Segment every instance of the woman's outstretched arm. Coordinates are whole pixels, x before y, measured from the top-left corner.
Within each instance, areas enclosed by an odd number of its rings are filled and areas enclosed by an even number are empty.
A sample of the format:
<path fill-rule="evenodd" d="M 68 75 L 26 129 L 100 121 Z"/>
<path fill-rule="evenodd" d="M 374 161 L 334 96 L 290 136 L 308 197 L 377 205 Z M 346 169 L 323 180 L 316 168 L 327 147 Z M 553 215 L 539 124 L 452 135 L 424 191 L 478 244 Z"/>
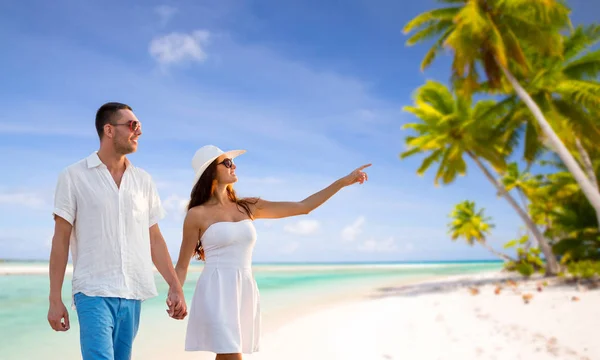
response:
<path fill-rule="evenodd" d="M 253 214 L 254 218 L 283 218 L 292 216 L 308 214 L 315 209 L 320 206 L 340 190 L 344 187 L 357 183 L 363 184 L 368 178 L 367 174 L 362 170 L 372 165 L 368 164 L 358 168 L 346 176 L 337 180 L 327 187 L 301 201 L 295 202 L 290 202 L 280 201 L 276 202 L 258 199 L 253 208 Z"/>

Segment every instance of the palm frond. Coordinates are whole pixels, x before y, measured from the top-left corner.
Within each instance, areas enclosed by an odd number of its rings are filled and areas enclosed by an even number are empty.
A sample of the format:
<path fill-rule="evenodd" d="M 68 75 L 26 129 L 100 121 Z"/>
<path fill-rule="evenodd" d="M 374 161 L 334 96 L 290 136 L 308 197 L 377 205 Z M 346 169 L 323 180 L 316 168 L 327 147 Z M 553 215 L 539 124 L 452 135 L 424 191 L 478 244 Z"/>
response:
<path fill-rule="evenodd" d="M 439 186 L 439 179 L 443 180 L 444 184 L 445 184 L 449 183 L 445 181 L 445 175 L 448 171 L 450 168 L 448 162 L 449 153 L 447 151 L 445 152 L 444 152 L 437 172 L 436 173 L 434 180 L 434 184 L 435 186 Z"/>
<path fill-rule="evenodd" d="M 584 55 L 580 58 L 569 63 L 564 67 L 563 72 L 566 76 L 572 79 L 597 79 L 600 75 L 600 49 L 599 49 Z"/>
<path fill-rule="evenodd" d="M 417 117 L 425 122 L 430 123 L 435 123 L 444 115 L 436 109 L 432 107 L 428 104 L 420 101 L 415 101 L 417 106 L 407 106 L 403 107 L 403 111 L 411 113 Z"/>
<path fill-rule="evenodd" d="M 590 81 L 574 80 L 565 80 L 558 84 L 555 90 L 556 93 L 571 101 L 581 104 L 590 108 L 596 108 L 600 107 L 600 83 Z"/>
<path fill-rule="evenodd" d="M 558 34 L 553 32 L 551 28 L 544 27 L 540 26 L 538 22 L 523 13 L 511 13 L 509 14 L 503 14 L 503 23 L 512 30 L 515 36 L 523 46 L 526 46 L 536 50 L 542 56 L 556 56 L 562 53 L 562 37 Z"/>
<path fill-rule="evenodd" d="M 439 51 L 441 51 L 448 37 L 454 30 L 454 24 L 446 30 L 446 31 L 427 52 L 422 62 L 420 67 L 422 72 L 428 67 L 429 67 L 436 57 Z"/>
<path fill-rule="evenodd" d="M 413 34 L 406 42 L 406 46 L 411 46 L 416 44 L 430 39 L 444 32 L 453 25 L 452 20 L 442 20 L 433 22 L 427 26 Z"/>
<path fill-rule="evenodd" d="M 489 29 L 489 33 L 487 41 L 486 46 L 491 52 L 492 56 L 492 60 L 496 61 L 501 65 L 499 66 L 508 67 L 506 48 L 502 34 L 491 18 L 490 14 L 486 14 L 487 16 L 487 21 Z M 486 63 L 486 59 L 484 57 L 484 64 Z M 486 67 L 486 73 L 487 71 L 487 65 Z"/>
<path fill-rule="evenodd" d="M 403 33 L 407 34 L 410 32 L 423 26 L 431 25 L 434 21 L 447 20 L 452 20 L 461 9 L 463 7 L 447 7 L 433 10 L 420 14 L 408 22 L 403 29 Z"/>
<path fill-rule="evenodd" d="M 468 1 L 464 6 L 458 7 L 460 9 L 457 13 L 454 20 L 459 26 L 461 31 L 466 31 L 471 33 L 471 35 L 480 34 L 489 28 L 489 24 L 485 14 L 480 7 L 479 2 L 475 1 Z"/>
<path fill-rule="evenodd" d="M 534 162 L 540 155 L 544 150 L 544 148 L 540 138 L 541 131 L 537 127 L 537 123 L 532 121 L 528 121 L 526 125 L 525 135 L 524 152 L 523 156 L 526 161 L 530 164 Z"/>
<path fill-rule="evenodd" d="M 479 76 L 478 72 L 473 69 L 476 69 L 474 60 L 468 66 L 466 72 L 466 76 L 458 75 L 458 73 L 454 73 L 451 79 L 452 87 L 453 91 L 458 95 L 462 97 L 467 98 L 471 97 L 475 92 L 481 91 Z"/>
<path fill-rule="evenodd" d="M 571 102 L 559 99 L 555 99 L 553 104 L 558 113 L 563 116 L 566 120 L 572 124 L 573 129 L 578 137 L 590 140 L 596 144 L 600 142 L 600 125 L 595 118 L 582 108 Z"/>
<path fill-rule="evenodd" d="M 476 104 L 474 108 L 474 118 L 480 121 L 486 121 L 491 118 L 502 117 L 506 117 L 511 109 L 514 109 L 515 105 L 519 101 L 516 96 L 512 95 L 507 97 L 501 101 L 497 102 L 492 100 L 486 101 L 481 101 Z M 493 104 L 493 106 L 488 106 Z"/>
<path fill-rule="evenodd" d="M 497 118 L 502 116 L 501 112 L 505 111 L 506 107 L 502 106 L 499 102 L 489 99 L 481 100 L 475 103 L 472 110 L 472 117 L 477 121 L 487 121 L 493 118 Z"/>
<path fill-rule="evenodd" d="M 521 125 L 508 128 L 499 128 L 498 132 L 500 133 L 497 136 L 502 138 L 502 142 L 503 144 L 501 150 L 502 154 L 512 154 L 519 144 L 524 132 L 522 123 Z"/>
<path fill-rule="evenodd" d="M 567 5 L 562 1 L 558 0 L 496 0 L 496 9 L 499 13 L 506 14 L 521 14 L 535 21 L 540 26 L 554 27 L 559 29 L 564 28 L 570 25 L 570 21 L 569 16 L 571 11 Z"/>
<path fill-rule="evenodd" d="M 504 26 L 499 30 L 503 35 L 506 51 L 507 56 L 517 64 L 518 64 L 521 71 L 527 71 L 529 67 L 528 62 L 518 38 L 517 38 L 515 34 L 511 29 Z"/>
<path fill-rule="evenodd" d="M 485 159 L 493 167 L 495 171 L 500 172 L 505 171 L 507 164 L 504 155 L 499 151 L 498 147 L 492 146 L 488 146 L 482 145 L 475 148 L 474 154 L 480 158 Z"/>
<path fill-rule="evenodd" d="M 465 121 L 470 120 L 471 107 L 472 101 L 472 97 L 470 96 L 466 96 L 458 95 L 457 97 L 456 95 L 456 100 L 454 106 L 456 115 L 458 116 Z"/>
<path fill-rule="evenodd" d="M 444 150 L 445 149 L 438 149 L 424 159 L 421 165 L 417 171 L 417 174 L 421 176 L 425 173 L 434 162 L 438 162 L 443 154 Z"/>
<path fill-rule="evenodd" d="M 442 175 L 442 181 L 444 185 L 449 184 L 453 182 L 458 174 L 458 166 L 460 166 L 453 161 L 451 163 L 450 160 L 446 166 L 446 170 Z"/>
<path fill-rule="evenodd" d="M 454 103 L 454 99 L 452 94 L 446 86 L 436 81 L 428 81 L 418 89 L 416 96 L 418 100 L 431 105 L 434 109 L 439 109 L 440 113 L 449 114 L 453 111 Z"/>
<path fill-rule="evenodd" d="M 586 26 L 578 26 L 573 33 L 566 37 L 564 43 L 564 56 L 565 60 L 569 60 L 577 56 L 582 51 L 589 48 L 600 40 L 600 24 L 593 24 Z"/>

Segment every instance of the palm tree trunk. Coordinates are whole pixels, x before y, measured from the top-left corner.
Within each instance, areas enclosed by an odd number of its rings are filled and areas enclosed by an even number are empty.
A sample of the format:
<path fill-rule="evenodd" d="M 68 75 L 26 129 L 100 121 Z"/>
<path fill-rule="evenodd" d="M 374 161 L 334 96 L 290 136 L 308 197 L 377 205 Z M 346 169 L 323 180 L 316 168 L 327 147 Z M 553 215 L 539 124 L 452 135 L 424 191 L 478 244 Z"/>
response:
<path fill-rule="evenodd" d="M 521 201 L 522 203 L 523 209 L 527 209 L 527 204 L 526 197 L 522 189 L 518 187 L 517 190 L 518 193 Z M 526 245 L 526 249 L 529 249 L 531 246 L 532 242 L 533 234 L 528 230 L 529 237 Z"/>
<path fill-rule="evenodd" d="M 575 144 L 578 151 L 582 160 L 583 165 L 589 179 L 592 182 L 596 189 L 598 189 L 598 182 L 593 165 L 590 157 L 588 153 L 582 145 L 580 139 L 577 137 L 575 137 Z"/>
<path fill-rule="evenodd" d="M 545 118 L 541 110 L 531 97 L 514 77 L 508 69 L 503 66 L 496 60 L 497 63 L 515 90 L 517 94 L 526 105 L 532 113 L 537 121 L 543 132 L 547 137 L 552 150 L 557 153 L 576 181 L 579 185 L 584 194 L 595 210 L 600 228 L 600 192 L 587 177 L 573 156 L 559 138 Z"/>
<path fill-rule="evenodd" d="M 531 232 L 538 243 L 543 254 L 546 260 L 546 275 L 557 275 L 559 271 L 559 265 L 554 255 L 550 246 L 543 236 L 541 232 L 526 212 L 520 207 L 516 201 L 494 177 L 492 174 L 479 159 L 471 153 L 467 152 L 470 157 L 472 158 L 488 179 L 496 188 L 499 194 L 505 198 L 523 220 L 527 227 Z"/>
<path fill-rule="evenodd" d="M 506 261 L 516 261 L 516 260 L 507 255 L 496 250 L 484 241 L 480 244 L 483 246 L 493 254 L 501 258 Z"/>

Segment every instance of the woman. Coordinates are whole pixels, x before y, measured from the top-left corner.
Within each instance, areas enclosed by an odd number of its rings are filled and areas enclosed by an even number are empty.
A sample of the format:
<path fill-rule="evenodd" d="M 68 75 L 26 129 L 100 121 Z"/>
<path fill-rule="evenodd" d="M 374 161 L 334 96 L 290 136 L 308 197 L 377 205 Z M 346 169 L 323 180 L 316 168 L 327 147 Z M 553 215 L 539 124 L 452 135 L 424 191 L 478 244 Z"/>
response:
<path fill-rule="evenodd" d="M 237 181 L 233 159 L 246 151 L 240 150 L 225 152 L 210 144 L 198 150 L 191 162 L 195 172 L 195 181 L 183 227 L 183 237 L 176 269 L 180 284 L 184 284 L 190 260 L 195 255 L 206 263 L 198 280 L 190 307 L 185 346 L 186 351 L 208 351 L 216 353 L 216 360 L 242 360 L 242 353 L 250 354 L 259 350 L 260 316 L 259 293 L 251 270 L 252 254 L 256 238 L 253 220 L 261 218 L 281 218 L 310 213 L 344 187 L 367 180 L 367 174 L 362 171 L 371 164 L 361 167 L 322 190 L 299 202 L 272 202 L 256 198 L 238 199 L 231 185 Z"/>

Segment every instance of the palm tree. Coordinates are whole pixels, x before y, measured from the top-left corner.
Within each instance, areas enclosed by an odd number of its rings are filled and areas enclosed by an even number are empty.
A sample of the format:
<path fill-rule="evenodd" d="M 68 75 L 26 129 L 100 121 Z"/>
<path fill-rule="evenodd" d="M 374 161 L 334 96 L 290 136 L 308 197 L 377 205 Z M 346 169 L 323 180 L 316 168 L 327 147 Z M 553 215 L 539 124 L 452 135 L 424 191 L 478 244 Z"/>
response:
<path fill-rule="evenodd" d="M 579 26 L 572 34 L 564 37 L 564 47 L 560 58 L 545 57 L 533 52 L 528 57 L 531 61 L 534 71 L 527 74 L 517 73 L 516 77 L 522 81 L 526 90 L 540 107 L 565 144 L 578 158 L 588 178 L 597 189 L 598 180 L 594 171 L 594 166 L 587 148 L 593 148 L 600 140 L 600 132 L 598 120 L 592 115 L 592 110 L 600 106 L 600 83 L 596 80 L 600 74 L 600 50 L 589 51 L 590 47 L 600 41 L 600 25 Z M 539 138 L 539 130 L 535 125 L 530 112 L 525 110 L 513 94 L 503 101 L 517 105 L 510 119 L 519 123 L 524 121 L 528 124 L 525 139 L 525 158 L 532 163 L 542 147 Z"/>
<path fill-rule="evenodd" d="M 456 205 L 450 215 L 452 221 L 448 225 L 452 240 L 460 238 L 464 238 L 471 247 L 476 242 L 483 246 L 495 255 L 507 261 L 515 261 L 507 255 L 497 251 L 488 244 L 485 237 L 490 233 L 490 229 L 495 226 L 488 221 L 492 220 L 484 215 L 484 209 L 476 210 L 474 202 L 466 200 Z"/>
<path fill-rule="evenodd" d="M 547 274 L 558 274 L 558 265 L 549 245 L 526 211 L 522 209 L 501 183 L 494 176 L 484 162 L 488 163 L 498 172 L 504 171 L 507 167 L 505 160 L 508 151 L 506 143 L 508 134 L 497 127 L 506 115 L 496 107 L 495 112 L 489 110 L 497 105 L 493 100 L 481 100 L 471 107 L 471 100 L 460 95 L 454 96 L 442 83 L 429 81 L 416 91 L 414 106 L 405 106 L 404 110 L 413 114 L 418 118 L 418 122 L 407 124 L 403 127 L 416 131 L 416 136 L 406 136 L 405 141 L 408 149 L 399 156 L 403 159 L 419 153 L 428 153 L 417 172 L 421 176 L 434 163 L 440 163 L 434 181 L 437 186 L 440 178 L 444 184 L 452 183 L 458 175 L 465 175 L 467 168 L 464 155 L 472 160 L 494 186 L 499 194 L 506 199 L 522 219 L 537 241 L 547 260 Z"/>
<path fill-rule="evenodd" d="M 574 158 L 549 124 L 539 107 L 513 75 L 512 68 L 524 73 L 530 71 L 524 48 L 534 49 L 544 56 L 552 57 L 561 55 L 563 46 L 560 31 L 570 26 L 569 14 L 570 10 L 562 0 L 437 0 L 454 5 L 422 13 L 412 19 L 404 28 L 405 33 L 417 30 L 406 43 L 412 45 L 433 38 L 438 38 L 426 55 L 421 65 L 422 70 L 428 67 L 440 51 L 445 47 L 453 50 L 453 78 L 458 88 L 468 93 L 476 90 L 479 82 L 478 68 L 483 68 L 491 90 L 509 91 L 506 80 L 532 113 L 546 139 L 547 145 L 558 154 L 569 170 L 594 208 L 596 213 L 600 213 L 600 192 L 587 177 Z"/>

